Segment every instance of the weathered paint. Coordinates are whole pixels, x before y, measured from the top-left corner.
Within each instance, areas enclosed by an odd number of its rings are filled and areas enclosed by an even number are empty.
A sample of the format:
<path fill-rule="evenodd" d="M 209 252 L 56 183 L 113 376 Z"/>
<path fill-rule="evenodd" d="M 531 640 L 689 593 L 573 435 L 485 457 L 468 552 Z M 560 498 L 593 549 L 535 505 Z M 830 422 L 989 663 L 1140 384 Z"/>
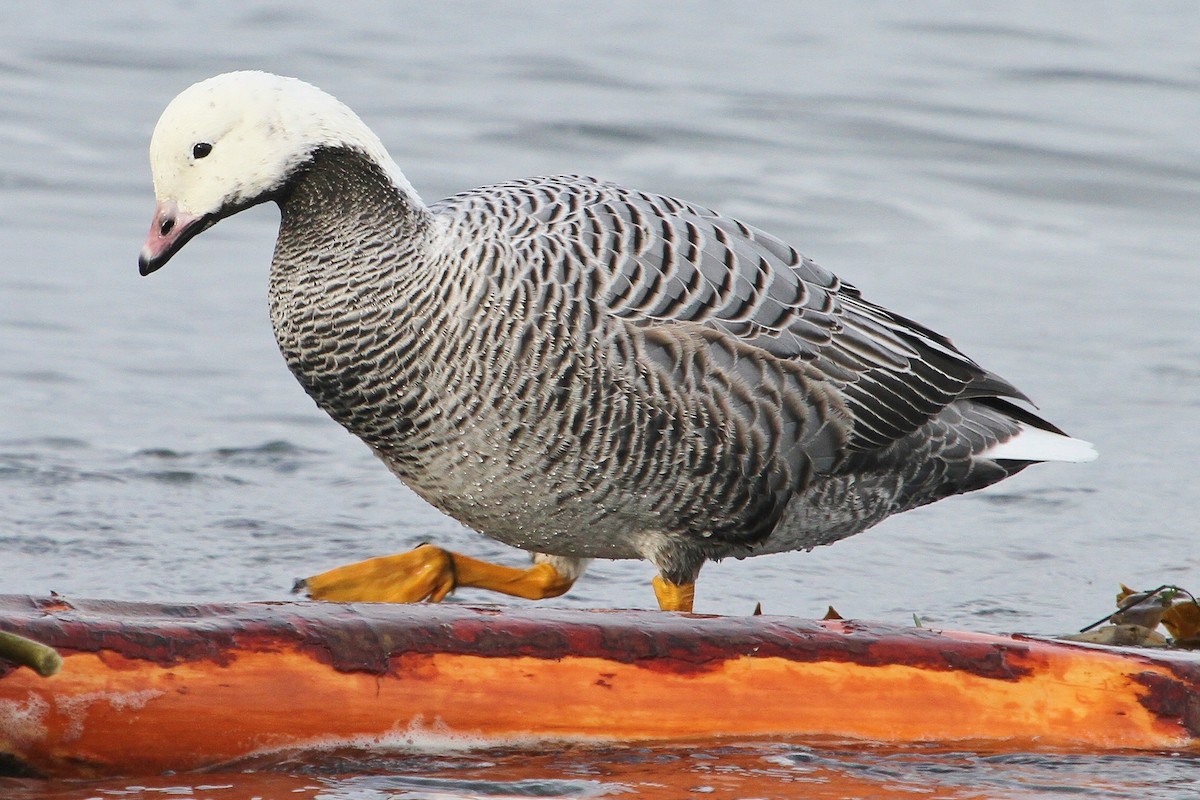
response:
<path fill-rule="evenodd" d="M 735 657 L 778 658 L 793 661 L 836 661 L 866 666 L 902 663 L 928 670 L 964 670 L 987 677 L 1016 681 L 1025 670 L 1005 655 L 1011 650 L 1021 653 L 1029 648 L 1010 641 L 1002 647 L 994 640 L 956 641 L 947 649 L 945 636 L 933 630 L 844 621 L 816 621 L 775 617 L 721 617 L 641 611 L 573 611 L 558 609 L 470 608 L 458 605 L 270 603 L 175 605 L 86 600 L 72 601 L 0 596 L 0 627 L 61 649 L 82 652 L 107 651 L 164 666 L 204 660 L 224 667 L 242 651 L 270 652 L 279 648 L 300 648 L 339 671 L 388 675 L 395 655 L 418 653 L 555 660 L 567 657 L 591 657 L 671 672 L 705 672 Z"/>
<path fill-rule="evenodd" d="M 270 750 L 348 743 L 397 745 L 456 737 L 476 743 L 555 739 L 648 741 L 726 737 L 847 737 L 891 742 L 942 741 L 1007 743 L 1015 747 L 1192 748 L 1199 736 L 1200 659 L 1021 638 L 943 632 L 846 621 L 817 622 L 776 617 L 710 617 L 649 612 L 601 612 L 418 605 L 279 603 L 198 606 L 0 597 L 0 627 L 59 648 L 66 660 L 61 674 L 45 680 L 26 669 L 0 669 L 0 751 L 44 774 L 140 773 L 199 768 Z"/>

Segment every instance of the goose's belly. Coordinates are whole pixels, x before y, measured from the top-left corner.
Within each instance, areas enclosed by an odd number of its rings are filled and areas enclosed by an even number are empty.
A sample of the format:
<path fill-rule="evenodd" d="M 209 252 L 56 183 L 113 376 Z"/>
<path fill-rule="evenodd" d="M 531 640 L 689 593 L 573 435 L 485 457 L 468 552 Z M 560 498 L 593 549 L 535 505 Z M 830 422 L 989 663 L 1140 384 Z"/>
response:
<path fill-rule="evenodd" d="M 596 349 L 606 336 L 586 335 L 571 342 L 536 339 L 516 358 L 509 338 L 454 327 L 451 313 L 437 323 L 415 329 L 401 347 L 372 352 L 371 344 L 383 340 L 357 324 L 351 337 L 335 319 L 316 337 L 295 326 L 276 334 L 290 369 L 319 406 L 364 442 L 417 494 L 461 523 L 514 547 L 556 555 L 618 559 L 646 557 L 648 538 L 680 537 L 717 557 L 726 538 L 735 553 L 771 531 L 775 511 L 762 505 L 794 472 L 782 464 L 784 448 L 761 448 L 743 419 L 740 429 L 712 386 L 696 379 L 690 387 L 668 387 L 667 375 L 646 377 L 639 365 L 621 362 Z M 434 341 L 431 331 L 454 332 Z"/>
<path fill-rule="evenodd" d="M 579 557 L 641 558 L 630 534 L 646 526 L 645 502 L 615 490 L 604 491 L 607 476 L 584 463 L 586 457 L 577 446 L 564 446 L 559 434 L 567 423 L 561 414 L 540 413 L 536 399 L 550 394 L 537 380 L 526 388 L 527 397 L 499 398 L 498 382 L 483 379 L 475 372 L 487 356 L 453 353 L 439 363 L 407 361 L 396 354 L 372 359 L 372 369 L 364 369 L 362 354 L 309 346 L 301 328 L 298 335 L 278 335 L 279 346 L 294 376 L 321 409 L 369 446 L 390 469 L 423 499 L 467 526 L 513 546 L 532 551 Z"/>
<path fill-rule="evenodd" d="M 377 455 L 420 497 L 465 525 L 509 545 L 529 551 L 584 558 L 626 559 L 644 557 L 638 544 L 645 530 L 654 526 L 645 498 L 629 497 L 617 490 L 603 491 L 580 484 L 581 465 L 571 456 L 552 457 L 544 450 L 505 437 L 488 435 L 488 425 L 475 423 L 445 437 L 441 446 L 430 448 L 415 459 L 411 450 L 396 452 L 373 447 Z"/>

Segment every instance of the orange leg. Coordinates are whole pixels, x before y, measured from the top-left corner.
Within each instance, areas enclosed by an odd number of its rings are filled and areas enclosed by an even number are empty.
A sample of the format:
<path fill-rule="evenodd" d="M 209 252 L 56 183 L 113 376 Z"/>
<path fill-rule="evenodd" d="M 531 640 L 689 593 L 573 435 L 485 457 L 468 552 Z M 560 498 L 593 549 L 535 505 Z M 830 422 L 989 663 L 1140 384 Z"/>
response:
<path fill-rule="evenodd" d="M 431 545 L 422 545 L 409 552 L 371 559 L 342 566 L 297 582 L 296 591 L 305 590 L 312 599 L 348 602 L 440 602 L 457 587 L 476 587 L 528 599 L 542 599 L 561 595 L 570 589 L 579 573 L 565 575 L 545 560 L 525 570 L 481 561 Z"/>
<path fill-rule="evenodd" d="M 660 575 L 656 575 L 652 581 L 653 588 L 661 610 L 691 612 L 693 608 L 695 587 L 695 583 L 683 584 L 675 584 L 665 579 Z"/>

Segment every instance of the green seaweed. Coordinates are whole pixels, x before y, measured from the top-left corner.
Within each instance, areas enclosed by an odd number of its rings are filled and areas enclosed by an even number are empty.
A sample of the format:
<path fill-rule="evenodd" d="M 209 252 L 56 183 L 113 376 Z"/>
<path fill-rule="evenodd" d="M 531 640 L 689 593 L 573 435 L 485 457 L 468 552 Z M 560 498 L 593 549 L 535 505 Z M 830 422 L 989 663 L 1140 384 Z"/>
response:
<path fill-rule="evenodd" d="M 50 677 L 58 672 L 62 665 L 62 658 L 53 648 L 16 634 L 0 631 L 0 658 L 30 668 L 43 677 Z"/>

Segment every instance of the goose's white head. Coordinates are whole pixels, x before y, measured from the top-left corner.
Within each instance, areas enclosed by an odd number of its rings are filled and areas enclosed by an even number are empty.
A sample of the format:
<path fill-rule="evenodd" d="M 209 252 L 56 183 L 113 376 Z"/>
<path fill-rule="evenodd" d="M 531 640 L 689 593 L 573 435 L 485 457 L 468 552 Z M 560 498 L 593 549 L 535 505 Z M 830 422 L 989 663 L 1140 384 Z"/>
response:
<path fill-rule="evenodd" d="M 223 74 L 192 85 L 177 96 L 163 112 L 152 135 L 149 154 L 157 205 L 149 234 L 139 258 L 139 271 L 145 276 L 162 266 L 190 239 L 223 218 L 277 196 L 318 147 L 343 146 L 358 149 L 380 165 L 402 191 L 417 196 L 376 135 L 350 109 L 330 95 L 303 81 L 262 72 L 245 71 Z"/>

